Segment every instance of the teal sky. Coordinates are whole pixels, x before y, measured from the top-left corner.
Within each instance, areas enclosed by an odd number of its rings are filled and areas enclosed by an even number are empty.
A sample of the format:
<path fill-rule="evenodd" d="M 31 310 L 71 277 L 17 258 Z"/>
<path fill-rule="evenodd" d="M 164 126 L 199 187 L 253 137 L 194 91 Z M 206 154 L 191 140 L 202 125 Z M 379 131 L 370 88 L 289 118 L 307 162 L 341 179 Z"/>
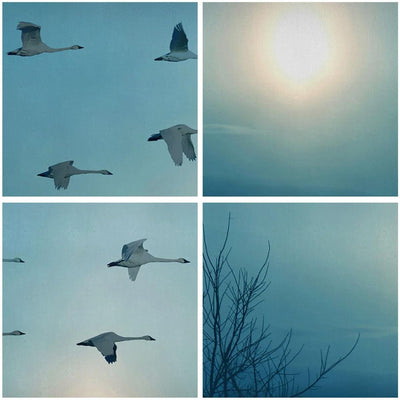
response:
<path fill-rule="evenodd" d="M 86 195 L 131 195 L 152 196 L 195 195 L 197 191 L 197 163 L 185 160 L 181 168 L 175 167 L 164 142 L 147 142 L 148 137 L 162 129 L 183 123 L 197 130 L 197 61 L 191 60 L 177 63 L 155 62 L 154 58 L 168 52 L 174 26 L 181 21 L 189 41 L 189 48 L 197 54 L 197 3 L 3 3 L 3 190 L 5 195 Z M 79 44 L 85 49 L 26 57 L 9 56 L 5 53 L 21 46 L 21 33 L 15 29 L 19 21 L 26 21 L 41 25 L 41 39 L 51 47 L 63 47 Z M 51 180 L 36 175 L 47 170 L 48 166 L 73 159 L 77 168 L 94 170 L 108 169 L 114 176 L 90 175 L 72 177 L 68 190 L 56 191 Z M 197 153 L 197 136 L 192 139 Z"/>
<path fill-rule="evenodd" d="M 301 355 L 293 365 L 292 372 L 298 373 L 297 379 L 301 383 L 307 376 L 307 366 L 313 375 L 319 369 L 319 351 L 331 345 L 331 359 L 346 354 L 360 332 L 360 341 L 354 353 L 323 380 L 316 391 L 308 392 L 306 397 L 397 397 L 397 297 L 398 293 L 397 222 L 397 204 L 206 204 L 204 208 L 204 223 L 208 245 L 213 258 L 222 244 L 230 211 L 232 216 L 230 241 L 227 248 L 231 248 L 230 263 L 235 270 L 243 266 L 251 275 L 264 262 L 268 239 L 271 244 L 271 253 L 269 279 L 271 283 L 264 297 L 264 303 L 258 307 L 258 316 L 264 315 L 266 324 L 271 324 L 271 339 L 277 343 L 289 330 L 293 329 L 292 351 L 304 346 Z"/>
<path fill-rule="evenodd" d="M 3 196 L 198 196 L 197 203 L 135 204 L 90 203 L 90 197 L 79 197 L 80 203 L 3 203 L 3 258 L 22 257 L 26 264 L 3 263 L 3 331 L 22 330 L 27 336 L 3 338 L 3 397 L 197 397 L 198 314 L 197 210 L 206 199 L 197 194 L 197 163 L 185 159 L 181 168 L 174 165 L 163 141 L 147 142 L 148 137 L 162 129 L 181 123 L 198 129 L 197 59 L 178 63 L 154 62 L 154 58 L 167 53 L 174 25 L 181 21 L 189 40 L 189 49 L 198 55 L 197 36 L 203 34 L 203 66 L 204 196 L 398 196 L 398 3 L 203 3 L 203 25 L 197 33 L 197 2 L 3 3 L 3 136 L 2 179 Z M 396 397 L 398 385 L 398 204 L 231 204 L 204 203 L 204 224 L 209 247 L 213 255 L 221 246 L 229 211 L 232 215 L 230 243 L 232 265 L 254 271 L 264 259 L 268 239 L 271 243 L 270 285 L 259 311 L 271 324 L 272 340 L 277 341 L 293 328 L 293 350 L 305 345 L 293 371 L 303 380 L 307 369 L 318 371 L 319 351 L 331 345 L 332 359 L 347 352 L 360 332 L 360 343 L 351 357 L 329 374 L 312 397 Z M 107 268 L 107 263 L 119 259 L 123 244 L 146 237 L 145 247 L 153 256 L 190 259 L 190 264 L 152 264 L 142 267 L 136 282 L 131 282 L 125 268 Z M 6 52 L 21 47 L 19 20 L 41 25 L 42 40 L 52 48 L 80 44 L 85 49 L 28 57 L 10 57 Z M 96 349 L 75 344 L 108 330 L 124 336 L 152 335 L 157 341 L 118 343 L 117 363 L 109 366 Z M 73 159 L 76 168 L 111 171 L 113 176 L 85 175 L 72 177 L 67 190 L 56 191 L 52 180 L 36 176 L 53 164 Z M 291 40 L 309 38 L 296 46 L 293 60 Z M 191 136 L 198 155 L 198 136 Z"/>
<path fill-rule="evenodd" d="M 397 3 L 204 3 L 204 94 L 204 195 L 327 196 L 397 195 L 397 160 L 398 94 L 397 90 L 398 56 Z"/>
<path fill-rule="evenodd" d="M 197 395 L 197 210 L 196 204 L 4 204 L 3 209 L 3 256 L 7 258 L 21 257 L 26 264 L 3 263 L 3 331 L 10 331 L 16 329 L 26 332 L 27 336 L 3 338 L 3 396 L 10 397 L 188 397 Z M 119 259 L 123 244 L 146 237 L 145 247 L 154 256 L 169 258 L 185 257 L 190 264 L 165 263 L 149 264 L 142 267 L 135 282 L 130 281 L 126 268 L 107 268 L 107 263 Z M 156 342 L 124 342 L 117 345 L 117 363 L 109 365 L 95 348 L 78 346 L 77 343 L 107 331 L 113 331 L 122 336 L 152 335 Z"/>

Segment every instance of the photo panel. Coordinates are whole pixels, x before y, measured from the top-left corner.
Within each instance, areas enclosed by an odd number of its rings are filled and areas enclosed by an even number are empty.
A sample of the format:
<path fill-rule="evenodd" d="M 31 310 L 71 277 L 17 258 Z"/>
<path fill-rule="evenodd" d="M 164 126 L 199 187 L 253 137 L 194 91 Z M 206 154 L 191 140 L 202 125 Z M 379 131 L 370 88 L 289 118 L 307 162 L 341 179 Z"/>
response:
<path fill-rule="evenodd" d="M 367 2 L 315 3 L 258 2 L 254 3 L 207 2 L 203 4 L 204 56 L 203 122 L 204 140 L 204 163 L 203 190 L 205 196 L 397 196 L 398 178 L 397 132 L 398 126 L 398 3 Z"/>
<path fill-rule="evenodd" d="M 197 3 L 109 3 L 54 3 L 25 3 L 3 3 L 3 156 L 3 195 L 11 196 L 196 196 L 197 189 Z"/>
<path fill-rule="evenodd" d="M 349 203 L 332 204 L 304 203 L 250 203 L 210 203 L 204 204 L 203 327 L 203 397 L 397 397 L 398 379 L 398 237 L 397 204 Z"/>
<path fill-rule="evenodd" d="M 3 397 L 197 397 L 197 204 L 178 204 L 24 203 L 5 203 L 3 210 Z"/>

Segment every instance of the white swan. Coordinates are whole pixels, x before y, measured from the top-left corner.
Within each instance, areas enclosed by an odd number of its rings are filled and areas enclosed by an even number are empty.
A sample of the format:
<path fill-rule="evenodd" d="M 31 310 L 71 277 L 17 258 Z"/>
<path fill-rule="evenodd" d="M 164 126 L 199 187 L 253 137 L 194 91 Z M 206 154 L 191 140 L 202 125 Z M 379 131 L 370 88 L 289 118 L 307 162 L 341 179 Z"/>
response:
<path fill-rule="evenodd" d="M 7 335 L 14 336 L 19 336 L 24 335 L 26 334 L 18 330 L 15 330 L 11 332 L 5 332 L 4 331 L 3 336 L 9 336 Z"/>
<path fill-rule="evenodd" d="M 155 257 L 148 253 L 148 250 L 143 248 L 143 242 L 147 239 L 141 239 L 124 245 L 122 249 L 122 258 L 116 261 L 107 264 L 108 267 L 117 266 L 128 268 L 129 277 L 133 281 L 135 281 L 141 265 L 153 262 L 170 262 L 187 263 L 191 262 L 183 258 L 173 259 L 159 258 Z"/>
<path fill-rule="evenodd" d="M 7 259 L 3 258 L 3 262 L 11 262 L 20 263 L 24 263 L 24 262 L 21 258 L 17 257 L 11 259 Z"/>
<path fill-rule="evenodd" d="M 16 29 L 22 31 L 21 37 L 22 43 L 22 47 L 12 51 L 8 52 L 8 55 L 31 56 L 37 55 L 43 53 L 50 53 L 68 50 L 73 50 L 82 49 L 83 47 L 78 45 L 74 45 L 69 47 L 61 48 L 51 48 L 42 42 L 40 35 L 40 31 L 41 27 L 32 23 L 26 22 L 19 22 Z"/>
<path fill-rule="evenodd" d="M 192 161 L 196 160 L 196 156 L 194 148 L 191 139 L 190 135 L 197 134 L 197 130 L 191 128 L 183 124 L 179 124 L 172 127 L 162 130 L 157 134 L 153 134 L 147 141 L 156 141 L 162 139 L 167 143 L 168 149 L 172 159 L 177 166 L 182 165 L 183 159 L 183 152 L 188 159 Z"/>
<path fill-rule="evenodd" d="M 115 343 L 118 342 L 132 340 L 140 340 L 155 341 L 155 339 L 148 335 L 139 337 L 123 337 L 118 335 L 113 332 L 107 332 L 86 340 L 76 344 L 79 345 L 96 347 L 105 358 L 108 363 L 112 363 L 116 362 L 116 353 L 117 347 Z"/>
<path fill-rule="evenodd" d="M 197 59 L 197 55 L 192 52 L 188 49 L 188 40 L 185 33 L 183 29 L 182 23 L 178 23 L 174 28 L 172 39 L 170 43 L 170 52 L 166 54 L 155 59 L 155 61 L 163 61 L 176 62 L 183 61 L 189 59 Z"/>
<path fill-rule="evenodd" d="M 74 175 L 85 174 L 95 174 L 112 175 L 112 173 L 106 170 L 81 170 L 73 166 L 72 167 L 73 161 L 65 161 L 52 166 L 48 167 L 48 171 L 36 175 L 38 176 L 45 177 L 54 179 L 54 183 L 57 190 L 61 189 L 59 188 L 67 189 L 69 182 L 70 177 Z"/>

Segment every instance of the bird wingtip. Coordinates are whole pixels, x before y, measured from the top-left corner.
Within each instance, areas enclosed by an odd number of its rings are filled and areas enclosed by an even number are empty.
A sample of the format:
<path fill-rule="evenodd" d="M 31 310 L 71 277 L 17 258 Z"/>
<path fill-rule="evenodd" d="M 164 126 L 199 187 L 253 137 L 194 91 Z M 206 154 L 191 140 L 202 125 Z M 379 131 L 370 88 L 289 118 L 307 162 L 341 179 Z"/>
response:
<path fill-rule="evenodd" d="M 109 365 L 110 364 L 115 363 L 116 361 L 116 356 L 114 355 L 107 355 L 109 356 L 105 356 L 105 358 Z"/>

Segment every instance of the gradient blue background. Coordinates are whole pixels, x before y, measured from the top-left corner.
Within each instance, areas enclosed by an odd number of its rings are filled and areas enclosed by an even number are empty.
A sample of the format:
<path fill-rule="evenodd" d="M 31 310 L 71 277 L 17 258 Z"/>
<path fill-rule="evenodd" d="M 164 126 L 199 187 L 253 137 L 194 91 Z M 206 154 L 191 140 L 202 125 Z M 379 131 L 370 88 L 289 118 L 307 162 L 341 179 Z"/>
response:
<path fill-rule="evenodd" d="M 204 11 L 204 194 L 217 196 L 230 195 L 271 195 L 275 196 L 378 195 L 385 196 L 397 194 L 397 137 L 398 113 L 397 92 L 398 56 L 397 3 L 205 3 Z M 331 70 L 299 91 L 288 82 L 274 78 L 268 46 L 268 30 L 280 12 L 315 13 L 319 16 L 322 26 L 333 31 L 330 36 L 330 51 L 339 53 L 332 62 Z"/>
<path fill-rule="evenodd" d="M 175 167 L 164 142 L 146 142 L 149 136 L 171 126 L 181 123 L 197 129 L 197 61 L 193 60 L 177 63 L 157 62 L 153 59 L 168 52 L 174 24 L 182 22 L 189 41 L 189 48 L 197 54 L 197 3 L 3 3 L 3 195 L 193 195 L 197 192 L 197 163 L 185 160 L 181 168 Z M 41 25 L 41 38 L 49 47 L 66 47 L 79 43 L 84 49 L 28 57 L 8 56 L 6 52 L 21 47 L 20 32 L 15 29 L 19 21 L 26 21 Z M 115 176 L 89 175 L 72 177 L 68 189 L 56 191 L 51 180 L 35 176 L 47 170 L 49 165 L 73 159 L 76 167 L 83 169 L 108 169 Z M 193 139 L 196 150 L 196 135 Z"/>
<path fill-rule="evenodd" d="M 25 260 L 25 264 L 3 263 L 3 331 L 21 330 L 28 335 L 19 337 L 7 336 L 3 338 L 3 395 L 9 397 L 146 397 L 189 397 L 197 394 L 197 205 L 191 204 L 5 204 L 3 212 L 3 257 L 10 258 L 17 256 Z M 120 258 L 122 245 L 141 238 L 148 238 L 144 245 L 151 255 L 168 258 L 185 257 L 190 264 L 166 263 L 150 264 L 142 266 L 135 282 L 129 280 L 127 268 L 107 268 L 107 263 Z M 123 336 L 140 336 L 148 334 L 155 338 L 155 342 L 136 341 L 117 343 L 117 363 L 109 365 L 96 348 L 77 346 L 76 343 L 107 331 L 113 331 Z"/>
<path fill-rule="evenodd" d="M 258 307 L 258 316 L 264 315 L 266 324 L 271 324 L 271 339 L 277 343 L 292 327 L 293 331 L 292 351 L 298 350 L 304 343 L 304 349 L 290 370 L 295 373 L 299 383 L 306 379 L 308 366 L 312 375 L 319 370 L 319 350 L 331 345 L 330 360 L 342 355 L 350 349 L 360 332 L 360 341 L 353 354 L 331 372 L 320 382 L 318 390 L 306 392 L 305 397 L 397 397 L 397 293 L 398 288 L 397 255 L 397 205 L 393 204 L 205 204 L 204 209 L 204 223 L 207 241 L 212 258 L 221 247 L 226 230 L 229 211 L 232 215 L 230 239 L 227 248 L 231 248 L 230 263 L 234 268 L 246 268 L 250 274 L 255 272 L 264 261 L 267 249 L 267 240 L 271 242 L 271 251 L 269 279 L 271 284 L 264 296 L 265 302 Z"/>

